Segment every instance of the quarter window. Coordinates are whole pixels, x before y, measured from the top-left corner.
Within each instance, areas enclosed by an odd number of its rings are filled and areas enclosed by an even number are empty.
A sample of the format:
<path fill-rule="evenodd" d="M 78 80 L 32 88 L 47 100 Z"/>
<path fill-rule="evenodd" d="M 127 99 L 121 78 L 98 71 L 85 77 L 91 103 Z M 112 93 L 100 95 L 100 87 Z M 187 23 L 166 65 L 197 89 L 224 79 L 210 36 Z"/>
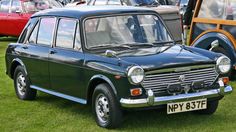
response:
<path fill-rule="evenodd" d="M 37 33 L 38 31 L 39 24 L 38 22 L 33 31 L 34 32 L 32 32 L 30 37 L 28 41 L 30 43 L 36 44 Z"/>
<path fill-rule="evenodd" d="M 10 2 L 9 0 L 4 0 L 0 2 L 1 3 L 0 6 L 0 12 L 9 12 Z"/>
<path fill-rule="evenodd" d="M 40 23 L 39 28 L 38 37 L 37 44 L 50 45 L 51 45 L 53 38 L 53 34 L 56 21 L 56 19 L 54 18 L 42 18 Z"/>
<path fill-rule="evenodd" d="M 57 47 L 68 48 L 73 48 L 74 36 L 75 32 L 76 22 L 75 20 L 67 19 L 60 19 L 58 26 L 57 36 L 56 41 L 56 45 Z"/>
<path fill-rule="evenodd" d="M 76 50 L 80 50 L 81 48 L 81 44 L 80 33 L 80 29 L 78 24 L 77 28 L 75 40 L 75 48 Z"/>

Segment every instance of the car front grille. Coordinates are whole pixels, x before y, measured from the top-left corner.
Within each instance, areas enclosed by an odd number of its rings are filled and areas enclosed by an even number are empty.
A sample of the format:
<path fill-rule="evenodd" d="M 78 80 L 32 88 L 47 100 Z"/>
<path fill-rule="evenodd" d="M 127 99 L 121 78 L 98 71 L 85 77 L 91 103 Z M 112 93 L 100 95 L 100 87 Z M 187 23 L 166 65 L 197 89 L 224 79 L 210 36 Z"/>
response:
<path fill-rule="evenodd" d="M 206 89 L 206 87 L 208 87 L 212 86 L 212 85 L 218 77 L 219 75 L 216 71 L 215 66 L 213 65 L 208 65 L 204 66 L 205 65 L 201 66 L 187 67 L 177 68 L 165 69 L 154 71 L 150 71 L 145 73 L 146 75 L 144 80 L 142 84 L 143 87 L 147 90 L 151 89 L 154 92 L 155 96 L 163 96 L 170 95 L 167 91 L 168 85 L 177 83 L 181 83 L 181 86 L 182 86 L 186 85 L 191 86 L 192 83 L 198 81 L 203 81 Z M 181 75 L 183 76 L 184 74 L 185 78 L 184 83 L 183 82 L 182 84 L 179 79 Z M 182 71 L 178 71 L 179 68 Z"/>

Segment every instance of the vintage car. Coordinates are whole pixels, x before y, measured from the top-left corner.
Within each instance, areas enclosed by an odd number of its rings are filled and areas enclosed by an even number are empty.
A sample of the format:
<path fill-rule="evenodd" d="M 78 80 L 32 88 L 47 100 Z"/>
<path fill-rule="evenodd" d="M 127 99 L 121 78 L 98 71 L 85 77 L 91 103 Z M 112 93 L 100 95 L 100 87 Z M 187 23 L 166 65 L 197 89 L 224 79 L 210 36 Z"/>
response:
<path fill-rule="evenodd" d="M 146 8 L 119 6 L 84 6 L 80 8 L 51 9 L 39 12 L 32 16 L 22 33 L 17 43 L 10 43 L 6 51 L 6 72 L 14 81 L 15 91 L 19 99 L 26 100 L 30 100 L 35 99 L 37 90 L 70 100 L 84 104 L 91 104 L 97 124 L 102 127 L 109 128 L 117 127 L 122 121 L 122 111 L 127 109 L 142 108 L 146 108 L 167 107 L 167 114 L 190 111 L 194 111 L 204 114 L 212 114 L 216 111 L 219 100 L 227 94 L 232 92 L 232 88 L 228 83 L 228 78 L 223 75 L 230 70 L 230 60 L 224 55 L 197 48 L 175 44 L 172 36 L 169 32 L 159 14 L 152 10 Z"/>
<path fill-rule="evenodd" d="M 181 16 L 179 13 L 179 8 L 178 6 L 168 5 L 160 5 L 163 4 L 168 4 L 172 2 L 174 0 L 162 0 L 158 2 L 159 1 L 153 0 L 111 0 L 113 1 L 107 0 L 88 0 L 87 5 L 91 5 L 89 6 L 96 5 L 117 5 L 130 6 L 134 6 L 145 7 L 150 8 L 156 11 L 160 14 L 170 31 L 173 36 L 173 39 L 178 43 L 182 43 L 182 21 Z"/>
<path fill-rule="evenodd" d="M 221 53 L 227 56 L 231 59 L 231 67 L 236 70 L 236 15 L 236 1 L 234 0 L 198 0 L 198 1 L 192 21 L 190 32 L 190 45 L 212 51 Z"/>
<path fill-rule="evenodd" d="M 32 14 L 38 11 L 50 8 L 59 8 L 63 6 L 58 2 L 54 0 L 0 0 L 0 36 L 14 36 L 18 37 L 22 31 L 29 19 Z"/>

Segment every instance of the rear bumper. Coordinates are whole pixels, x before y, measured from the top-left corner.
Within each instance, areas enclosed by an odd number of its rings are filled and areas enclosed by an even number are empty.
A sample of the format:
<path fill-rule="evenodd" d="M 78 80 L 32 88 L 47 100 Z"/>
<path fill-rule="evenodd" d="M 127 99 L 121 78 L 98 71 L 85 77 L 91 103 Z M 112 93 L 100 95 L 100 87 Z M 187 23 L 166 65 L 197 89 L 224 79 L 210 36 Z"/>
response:
<path fill-rule="evenodd" d="M 221 97 L 232 92 L 233 90 L 234 89 L 230 86 L 222 86 L 218 89 L 213 89 L 211 90 L 194 93 L 182 94 L 171 96 L 154 97 L 152 90 L 150 90 L 146 93 L 148 93 L 148 98 L 138 99 L 128 99 L 122 98 L 120 101 L 122 107 L 129 108 L 147 107 L 152 106 L 163 105 L 169 103 L 185 101 L 197 99 L 208 98 Z"/>

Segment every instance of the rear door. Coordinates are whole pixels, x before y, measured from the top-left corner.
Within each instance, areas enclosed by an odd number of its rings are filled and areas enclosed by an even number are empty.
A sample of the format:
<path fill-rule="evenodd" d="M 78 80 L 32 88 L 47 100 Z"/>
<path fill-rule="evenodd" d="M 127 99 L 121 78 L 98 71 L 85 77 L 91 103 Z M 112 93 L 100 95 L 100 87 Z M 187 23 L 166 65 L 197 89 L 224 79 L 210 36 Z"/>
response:
<path fill-rule="evenodd" d="M 49 52 L 49 61 L 50 59 L 49 66 L 50 75 L 51 87 L 53 91 L 56 91 L 68 95 L 76 97 L 81 97 L 81 89 L 84 85 L 83 65 L 84 59 L 84 55 L 81 50 L 80 35 L 79 25 L 76 20 L 72 19 L 64 18 L 59 19 L 56 35 L 54 48 L 53 46 Z"/>
<path fill-rule="evenodd" d="M 9 14 L 10 4 L 10 0 L 3 0 L 1 1 L 0 2 L 0 35 L 8 35 L 9 33 L 9 29 L 10 27 L 8 23 L 7 22 L 7 18 Z"/>
<path fill-rule="evenodd" d="M 27 41 L 27 45 L 24 47 L 25 59 L 24 63 L 26 63 L 28 73 L 32 83 L 33 87 L 37 87 L 41 88 L 50 89 L 49 71 L 48 66 L 49 68 L 48 57 L 49 49 L 51 48 L 53 40 L 54 31 L 56 22 L 56 18 L 52 17 L 43 17 L 45 18 L 41 18 L 32 31 L 30 36 Z"/>

